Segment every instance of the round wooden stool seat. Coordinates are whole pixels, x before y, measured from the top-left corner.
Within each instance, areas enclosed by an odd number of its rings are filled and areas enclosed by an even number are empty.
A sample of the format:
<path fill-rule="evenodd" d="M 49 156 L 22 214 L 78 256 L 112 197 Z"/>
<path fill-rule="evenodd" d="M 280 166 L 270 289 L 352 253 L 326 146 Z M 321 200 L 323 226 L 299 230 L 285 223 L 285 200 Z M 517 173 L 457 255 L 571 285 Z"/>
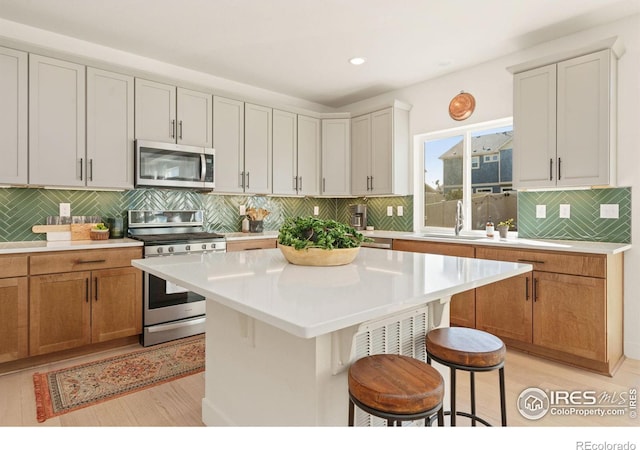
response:
<path fill-rule="evenodd" d="M 427 362 L 435 361 L 446 366 L 450 369 L 450 387 L 451 391 L 450 400 L 451 410 L 443 413 L 451 417 L 451 425 L 456 426 L 456 416 L 470 418 L 473 427 L 478 422 L 490 427 L 489 422 L 476 414 L 475 385 L 475 372 L 499 371 L 499 382 L 501 417 L 502 427 L 507 425 L 505 384 L 504 371 L 506 348 L 502 340 L 496 336 L 480 330 L 460 327 L 447 327 L 430 330 L 425 337 L 425 343 L 427 354 Z M 471 412 L 456 411 L 456 370 L 461 370 L 469 372 L 470 378 L 470 402 Z"/>
<path fill-rule="evenodd" d="M 426 349 L 431 356 L 444 361 L 464 366 L 478 368 L 487 368 L 496 366 L 504 362 L 506 350 L 505 346 L 501 339 L 489 333 L 479 330 L 460 327 L 450 327 L 434 329 L 428 332 L 426 338 Z"/>
<path fill-rule="evenodd" d="M 392 354 L 379 354 L 361 358 L 349 367 L 348 384 L 350 396 L 358 402 L 375 410 L 396 415 L 411 415 L 433 410 L 442 404 L 444 393 L 444 380 L 438 371 L 429 365 L 417 359 L 405 356 Z"/>

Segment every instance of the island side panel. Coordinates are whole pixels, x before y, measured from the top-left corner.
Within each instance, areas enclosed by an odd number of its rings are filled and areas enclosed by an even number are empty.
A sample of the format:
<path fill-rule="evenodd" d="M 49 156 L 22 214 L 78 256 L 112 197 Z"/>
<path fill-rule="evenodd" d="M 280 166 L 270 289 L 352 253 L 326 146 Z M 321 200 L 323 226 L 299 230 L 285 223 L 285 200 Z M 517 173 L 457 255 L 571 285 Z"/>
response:
<path fill-rule="evenodd" d="M 346 371 L 333 376 L 331 368 L 331 338 L 330 334 L 308 339 L 300 338 L 224 306 L 211 299 L 207 299 L 205 396 L 202 402 L 202 417 L 206 426 L 346 426 L 348 405 Z"/>

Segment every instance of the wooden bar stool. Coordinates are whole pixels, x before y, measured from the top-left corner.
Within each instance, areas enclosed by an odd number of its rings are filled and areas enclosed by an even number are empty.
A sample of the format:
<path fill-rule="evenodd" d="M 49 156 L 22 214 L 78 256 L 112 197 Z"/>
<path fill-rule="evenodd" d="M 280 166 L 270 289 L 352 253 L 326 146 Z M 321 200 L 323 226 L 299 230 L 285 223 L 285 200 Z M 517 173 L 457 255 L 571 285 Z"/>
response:
<path fill-rule="evenodd" d="M 439 427 L 444 425 L 443 403 L 444 387 L 443 378 L 437 370 L 420 360 L 402 355 L 388 354 L 378 354 L 361 358 L 350 366 L 348 374 L 349 400 L 349 427 L 354 425 L 355 405 L 367 413 L 387 420 L 387 426 L 401 425 L 401 421 L 408 421 L 425 419 L 425 426 L 431 426 L 432 416 L 437 415 Z"/>
<path fill-rule="evenodd" d="M 451 425 L 456 426 L 456 415 L 472 419 L 472 426 L 476 426 L 476 422 L 491 426 L 486 420 L 476 415 L 475 385 L 475 372 L 483 372 L 499 369 L 499 383 L 502 426 L 507 426 L 504 372 L 504 361 L 506 350 L 505 346 L 501 339 L 489 333 L 480 330 L 459 327 L 437 328 L 428 332 L 426 338 L 427 363 L 433 360 L 450 368 L 451 378 L 451 410 L 444 413 L 451 416 Z M 468 371 L 470 376 L 471 413 L 456 411 L 456 370 Z"/>

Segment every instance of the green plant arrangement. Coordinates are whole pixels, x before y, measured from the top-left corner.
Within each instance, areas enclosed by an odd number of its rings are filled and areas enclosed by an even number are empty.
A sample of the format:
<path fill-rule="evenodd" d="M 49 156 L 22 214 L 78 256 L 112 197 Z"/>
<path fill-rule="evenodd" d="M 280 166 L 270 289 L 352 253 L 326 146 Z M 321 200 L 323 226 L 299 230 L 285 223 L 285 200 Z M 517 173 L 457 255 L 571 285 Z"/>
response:
<path fill-rule="evenodd" d="M 509 229 L 513 227 L 514 220 L 515 219 L 511 218 L 504 221 L 499 222 L 497 226 L 500 227 L 506 227 Z"/>
<path fill-rule="evenodd" d="M 99 231 L 107 231 L 108 229 L 108 227 L 103 224 L 105 223 L 96 223 L 92 228 L 92 230 Z"/>
<path fill-rule="evenodd" d="M 334 249 L 355 248 L 360 247 L 361 243 L 373 241 L 366 237 L 350 226 L 334 220 L 325 220 L 309 216 L 307 217 L 296 217 L 288 218 L 279 230 L 278 243 L 281 245 L 289 246 L 299 250 L 307 248 L 317 248 L 329 250 Z"/>

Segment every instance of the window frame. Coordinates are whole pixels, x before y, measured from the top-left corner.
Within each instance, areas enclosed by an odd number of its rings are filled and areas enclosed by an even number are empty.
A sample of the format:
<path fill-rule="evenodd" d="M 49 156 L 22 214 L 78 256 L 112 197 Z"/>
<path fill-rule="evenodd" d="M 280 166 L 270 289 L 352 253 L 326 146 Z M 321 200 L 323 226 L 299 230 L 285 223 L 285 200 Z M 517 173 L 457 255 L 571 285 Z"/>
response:
<path fill-rule="evenodd" d="M 508 126 L 513 126 L 513 117 L 504 118 L 436 131 L 417 134 L 413 136 L 414 147 L 413 151 L 414 167 L 413 179 L 414 185 L 413 231 L 418 232 L 447 232 L 452 231 L 447 227 L 424 226 L 424 180 L 425 164 L 424 157 L 425 143 L 429 141 L 463 135 L 463 199 L 470 199 L 472 195 L 471 177 L 472 163 L 471 135 L 480 131 Z M 471 210 L 471 202 L 464 200 L 463 205 L 463 226 L 462 230 L 471 234 L 482 234 L 483 230 L 471 230 L 470 226 Z"/>

